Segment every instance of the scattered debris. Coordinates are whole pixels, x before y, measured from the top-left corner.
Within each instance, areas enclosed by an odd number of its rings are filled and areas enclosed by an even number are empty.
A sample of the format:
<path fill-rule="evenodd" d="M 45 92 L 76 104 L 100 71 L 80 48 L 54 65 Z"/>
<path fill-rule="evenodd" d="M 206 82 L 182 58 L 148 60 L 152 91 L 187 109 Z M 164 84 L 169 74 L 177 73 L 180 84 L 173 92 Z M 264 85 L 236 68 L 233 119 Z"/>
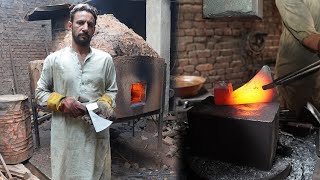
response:
<path fill-rule="evenodd" d="M 172 137 L 176 136 L 178 133 L 178 132 L 174 130 L 171 130 L 163 132 L 163 137 L 167 136 Z"/>
<path fill-rule="evenodd" d="M 144 140 L 148 140 L 148 138 L 144 136 L 141 136 L 141 139 Z"/>
<path fill-rule="evenodd" d="M 175 153 L 178 151 L 178 147 L 176 146 L 170 146 L 170 150 L 169 151 L 166 155 L 166 156 L 171 158 L 174 157 Z"/>
<path fill-rule="evenodd" d="M 131 166 L 136 170 L 140 169 L 139 168 L 139 164 L 137 163 L 135 163 Z"/>
<path fill-rule="evenodd" d="M 163 141 L 165 144 L 170 146 L 175 144 L 175 140 L 171 138 L 168 136 L 164 138 Z"/>
<path fill-rule="evenodd" d="M 128 169 L 131 167 L 131 164 L 127 162 L 125 162 L 124 167 Z"/>
<path fill-rule="evenodd" d="M 5 170 L 5 166 L 1 165 L 0 166 L 0 172 L 3 172 L 3 174 L 7 174 L 8 176 L 8 172 L 10 172 L 11 178 L 8 178 L 8 180 L 39 180 L 39 178 L 38 178 L 30 172 L 30 170 L 26 168 L 23 164 L 17 164 L 15 165 L 8 165 L 6 166 L 8 170 L 9 171 Z M 4 177 L 3 179 L 5 179 Z"/>

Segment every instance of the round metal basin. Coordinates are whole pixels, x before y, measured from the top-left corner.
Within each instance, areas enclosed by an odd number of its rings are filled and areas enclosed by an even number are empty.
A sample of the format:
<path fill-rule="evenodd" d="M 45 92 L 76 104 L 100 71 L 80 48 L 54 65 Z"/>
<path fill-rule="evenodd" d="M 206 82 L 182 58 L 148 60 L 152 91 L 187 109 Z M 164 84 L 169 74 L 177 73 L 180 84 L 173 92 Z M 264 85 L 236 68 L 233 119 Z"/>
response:
<path fill-rule="evenodd" d="M 203 85 L 206 80 L 207 79 L 200 76 L 193 76 L 181 75 L 183 76 L 179 76 L 175 77 L 175 96 L 180 97 L 191 97 L 197 95 L 199 91 L 203 86 Z"/>

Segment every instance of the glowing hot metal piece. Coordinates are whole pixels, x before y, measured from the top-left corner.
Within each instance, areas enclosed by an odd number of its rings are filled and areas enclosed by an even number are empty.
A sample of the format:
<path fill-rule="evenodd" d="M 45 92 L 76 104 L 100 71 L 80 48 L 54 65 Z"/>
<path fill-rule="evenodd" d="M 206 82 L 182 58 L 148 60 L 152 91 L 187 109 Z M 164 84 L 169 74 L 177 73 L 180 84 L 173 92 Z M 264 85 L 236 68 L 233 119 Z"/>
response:
<path fill-rule="evenodd" d="M 214 89 L 215 104 L 220 105 L 225 105 L 246 104 L 253 103 L 266 102 L 270 102 L 272 101 L 275 94 L 276 93 L 274 89 L 264 90 L 262 88 L 263 85 L 267 84 L 272 82 L 272 78 L 270 68 L 267 66 L 263 66 L 262 68 L 250 81 L 234 91 L 232 89 L 232 85 L 229 83 L 226 89 L 223 93 L 219 92 L 218 88 Z"/>

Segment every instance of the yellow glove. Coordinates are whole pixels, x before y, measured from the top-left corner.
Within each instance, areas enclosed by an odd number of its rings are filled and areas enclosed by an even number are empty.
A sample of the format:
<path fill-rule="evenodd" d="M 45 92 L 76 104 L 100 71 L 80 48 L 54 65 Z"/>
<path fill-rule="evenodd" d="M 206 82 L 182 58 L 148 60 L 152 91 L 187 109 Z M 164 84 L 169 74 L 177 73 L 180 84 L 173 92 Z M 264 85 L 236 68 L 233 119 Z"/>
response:
<path fill-rule="evenodd" d="M 106 105 L 110 108 L 112 108 L 112 101 L 111 97 L 107 95 L 104 95 L 98 99 L 98 102 L 106 103 Z"/>
<path fill-rule="evenodd" d="M 111 97 L 107 95 L 103 95 L 103 96 L 99 98 L 97 102 L 98 106 L 98 108 L 96 112 L 98 114 L 102 115 L 104 118 L 111 119 L 115 118 L 115 114 L 113 109 L 112 106 L 112 101 Z"/>
<path fill-rule="evenodd" d="M 62 99 L 66 98 L 64 97 L 66 96 L 62 96 L 61 94 L 54 92 L 52 93 L 51 93 L 47 101 L 47 105 L 50 110 L 55 111 L 59 111 L 59 110 L 61 103 Z"/>

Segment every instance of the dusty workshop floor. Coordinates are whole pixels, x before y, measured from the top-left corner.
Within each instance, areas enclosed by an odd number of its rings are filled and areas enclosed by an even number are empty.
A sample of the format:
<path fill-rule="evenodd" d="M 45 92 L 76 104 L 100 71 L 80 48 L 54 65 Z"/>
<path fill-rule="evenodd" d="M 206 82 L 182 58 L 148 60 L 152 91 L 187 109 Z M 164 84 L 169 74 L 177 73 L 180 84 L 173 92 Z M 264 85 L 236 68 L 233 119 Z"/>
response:
<path fill-rule="evenodd" d="M 149 117 L 136 122 L 135 127 L 135 137 L 132 136 L 132 124 L 128 123 L 129 122 L 113 124 L 110 129 L 112 156 L 112 179 L 119 180 L 140 180 L 144 179 L 157 180 L 173 180 L 177 179 L 181 180 L 206 179 L 246 180 L 251 179 L 260 179 L 268 176 L 274 172 L 267 172 L 254 169 L 211 160 L 199 157 L 190 157 L 189 170 L 185 165 L 180 163 L 182 158 L 182 147 L 179 143 L 186 131 L 186 114 L 183 113 L 172 117 L 165 121 L 163 130 L 165 139 L 163 147 L 159 152 L 157 149 L 157 127 L 154 118 Z M 292 168 L 290 173 L 286 180 L 299 180 L 320 179 L 320 170 L 316 173 L 314 173 L 316 167 L 320 168 L 320 161 L 316 154 L 315 137 L 314 133 L 304 137 L 297 137 L 285 132 L 281 131 L 279 135 L 279 143 L 282 146 L 278 146 L 274 166 L 276 172 L 278 167 L 280 169 L 289 164 Z M 50 165 L 50 119 L 39 126 L 41 141 L 41 147 L 35 151 L 33 156 L 29 161 L 47 176 L 51 178 Z"/>
<path fill-rule="evenodd" d="M 132 129 L 132 124 L 128 122 L 113 124 L 110 129 L 112 160 L 112 179 L 118 180 L 133 179 L 162 179 L 172 180 L 177 178 L 177 173 L 179 158 L 178 140 L 174 137 L 177 133 L 169 134 L 175 129 L 180 128 L 172 121 L 166 121 L 164 128 L 164 132 L 167 132 L 169 141 L 164 142 L 160 151 L 157 148 L 157 127 L 155 121 L 152 117 L 147 117 L 135 123 L 135 135 L 133 138 Z M 51 120 L 47 120 L 39 126 L 40 140 L 40 148 L 36 149 L 33 156 L 29 161 L 31 163 L 47 176 L 51 178 L 50 153 L 50 144 Z"/>

